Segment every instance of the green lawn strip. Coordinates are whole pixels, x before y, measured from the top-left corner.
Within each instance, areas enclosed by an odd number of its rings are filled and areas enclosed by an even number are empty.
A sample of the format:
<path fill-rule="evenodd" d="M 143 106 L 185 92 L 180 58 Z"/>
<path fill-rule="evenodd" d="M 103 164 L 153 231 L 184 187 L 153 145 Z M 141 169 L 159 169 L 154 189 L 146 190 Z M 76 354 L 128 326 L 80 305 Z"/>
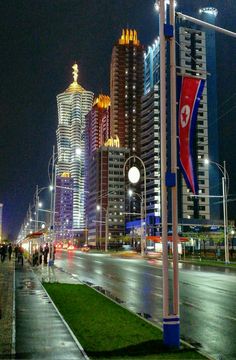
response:
<path fill-rule="evenodd" d="M 185 259 L 187 260 L 183 260 L 180 262 L 187 263 L 195 265 L 206 266 L 219 267 L 235 269 L 236 271 L 236 263 L 234 262 L 235 263 L 226 264 L 223 262 L 212 260 L 204 260 L 206 259 L 197 260 Z"/>
<path fill-rule="evenodd" d="M 163 346 L 162 337 L 162 332 L 157 328 L 148 323 L 89 287 L 85 285 L 59 284 L 57 283 L 43 283 L 45 288 L 83 347 L 88 356 L 93 359 L 103 359 L 108 358 L 117 359 L 121 359 L 133 357 L 133 359 L 205 359 L 192 349 L 184 348 L 180 350 L 171 351 Z"/>

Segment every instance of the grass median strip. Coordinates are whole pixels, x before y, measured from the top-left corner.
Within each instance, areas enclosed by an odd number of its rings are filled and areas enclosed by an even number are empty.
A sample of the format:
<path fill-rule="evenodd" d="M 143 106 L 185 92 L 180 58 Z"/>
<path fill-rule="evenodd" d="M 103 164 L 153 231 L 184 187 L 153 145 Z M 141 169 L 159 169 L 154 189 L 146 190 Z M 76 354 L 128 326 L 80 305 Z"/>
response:
<path fill-rule="evenodd" d="M 163 346 L 162 339 L 162 332 L 158 329 L 102 295 L 86 285 L 79 285 L 48 283 L 43 284 L 62 315 L 67 322 L 87 354 L 92 359 L 129 359 L 127 358 L 137 359 L 205 359 L 201 355 L 191 349 L 181 348 L 181 350 L 171 351 Z"/>

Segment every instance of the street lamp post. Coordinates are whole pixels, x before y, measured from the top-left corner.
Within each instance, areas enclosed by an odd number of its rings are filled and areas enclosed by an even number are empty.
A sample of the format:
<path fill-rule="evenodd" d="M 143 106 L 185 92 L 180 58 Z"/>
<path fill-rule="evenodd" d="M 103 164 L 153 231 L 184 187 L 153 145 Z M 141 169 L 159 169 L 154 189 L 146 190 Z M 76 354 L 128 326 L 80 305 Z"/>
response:
<path fill-rule="evenodd" d="M 178 222 L 177 199 L 177 159 L 176 150 L 177 146 L 176 123 L 176 74 L 175 51 L 175 0 L 169 0 L 169 23 L 167 22 L 166 7 L 168 1 L 164 0 L 160 0 L 156 2 L 159 11 L 160 52 L 160 112 L 161 134 L 161 205 L 162 239 L 163 279 L 163 336 L 164 344 L 171 347 L 180 347 L 180 329 L 179 306 L 179 289 L 178 266 Z M 169 288 L 168 259 L 168 207 L 167 198 L 168 194 L 167 187 L 171 187 L 172 203 L 172 227 L 173 249 L 173 309 L 170 313 Z M 171 121 L 171 173 L 167 169 L 167 108 L 166 104 L 167 94 L 167 63 L 166 59 L 167 51 L 167 41 L 169 41 L 169 45 L 170 85 Z"/>
<path fill-rule="evenodd" d="M 144 174 L 144 180 L 143 178 L 144 184 L 144 190 L 142 203 L 143 205 L 143 217 L 145 225 L 143 228 L 143 236 L 141 240 L 141 253 L 142 257 L 144 254 L 144 250 L 146 247 L 146 220 L 147 222 L 146 215 L 146 168 L 144 163 L 141 158 L 135 155 L 131 155 L 133 156 L 128 157 L 125 162 L 123 168 L 123 176 L 125 176 L 125 171 L 126 165 L 130 159 L 139 160 L 143 168 Z M 129 181 L 133 184 L 137 184 L 140 179 L 140 173 L 139 169 L 135 166 L 133 166 L 129 169 L 128 174 Z"/>
<path fill-rule="evenodd" d="M 222 191 L 223 207 L 223 211 L 224 231 L 224 238 L 225 258 L 225 263 L 228 264 L 229 262 L 229 251 L 228 232 L 228 208 L 227 204 L 228 200 L 228 191 L 229 177 L 228 173 L 226 169 L 226 161 L 223 161 L 223 166 L 220 164 L 214 161 L 208 160 L 210 159 L 205 159 L 204 161 L 207 166 L 210 163 L 215 164 L 222 174 Z"/>
<path fill-rule="evenodd" d="M 109 251 L 108 250 L 108 229 L 109 215 L 108 208 L 101 207 L 100 205 L 97 205 L 97 211 L 103 210 L 105 214 L 105 252 Z M 101 224 L 103 223 L 101 222 L 100 222 Z"/>
<path fill-rule="evenodd" d="M 134 194 L 138 196 L 141 202 L 141 253 L 143 256 L 144 252 L 145 234 L 145 230 L 144 223 L 145 225 L 144 208 L 144 198 L 143 194 L 141 195 L 136 192 L 132 192 L 134 191 L 130 189 L 128 192 L 130 197 L 131 196 Z"/>

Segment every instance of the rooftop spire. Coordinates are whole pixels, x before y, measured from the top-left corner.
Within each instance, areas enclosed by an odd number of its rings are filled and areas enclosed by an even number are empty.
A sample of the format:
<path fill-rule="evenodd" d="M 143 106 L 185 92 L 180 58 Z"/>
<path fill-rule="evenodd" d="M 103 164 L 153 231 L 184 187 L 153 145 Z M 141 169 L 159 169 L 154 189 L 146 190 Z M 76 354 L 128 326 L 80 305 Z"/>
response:
<path fill-rule="evenodd" d="M 76 63 L 72 66 L 73 72 L 72 71 L 74 82 L 77 83 L 78 75 L 79 72 L 77 63 Z"/>
<path fill-rule="evenodd" d="M 66 90 L 66 92 L 74 93 L 79 92 L 83 92 L 86 90 L 79 84 L 78 83 L 78 76 L 79 72 L 77 63 L 76 63 L 72 66 L 73 72 L 72 70 L 73 80 L 74 80 Z"/>

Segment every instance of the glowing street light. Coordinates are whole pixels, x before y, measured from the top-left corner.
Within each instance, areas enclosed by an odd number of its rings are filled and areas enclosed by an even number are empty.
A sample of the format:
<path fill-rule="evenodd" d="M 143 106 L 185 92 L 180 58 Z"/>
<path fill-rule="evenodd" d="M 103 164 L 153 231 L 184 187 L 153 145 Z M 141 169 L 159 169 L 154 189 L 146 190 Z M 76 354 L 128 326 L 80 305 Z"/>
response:
<path fill-rule="evenodd" d="M 144 184 L 143 205 L 143 216 L 145 224 L 143 237 L 141 240 L 141 253 L 142 257 L 144 254 L 144 250 L 146 247 L 146 168 L 144 163 L 141 158 L 135 155 L 131 155 L 133 156 L 128 157 L 125 162 L 123 168 L 123 174 L 125 177 L 125 173 L 126 165 L 130 159 L 139 160 L 143 168 L 144 180 L 143 178 Z M 137 184 L 140 179 L 140 171 L 136 166 L 132 166 L 129 170 L 128 173 L 128 177 L 129 181 L 133 184 Z"/>

